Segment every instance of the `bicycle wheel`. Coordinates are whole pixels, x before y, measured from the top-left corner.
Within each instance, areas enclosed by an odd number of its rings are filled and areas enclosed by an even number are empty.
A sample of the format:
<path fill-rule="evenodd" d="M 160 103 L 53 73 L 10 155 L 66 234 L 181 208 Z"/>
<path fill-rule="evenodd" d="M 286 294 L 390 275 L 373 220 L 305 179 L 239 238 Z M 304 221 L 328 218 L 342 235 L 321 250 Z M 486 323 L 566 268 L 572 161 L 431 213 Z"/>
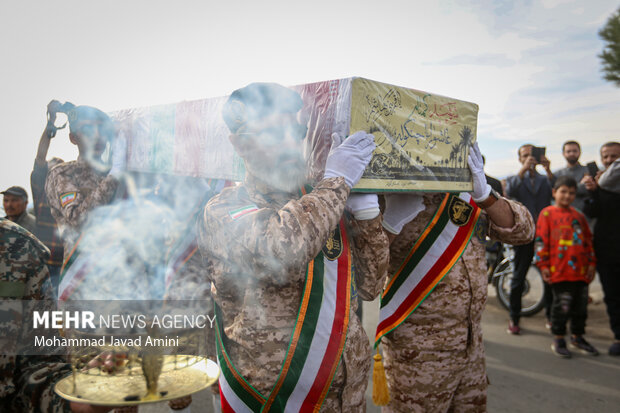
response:
<path fill-rule="evenodd" d="M 544 306 L 544 282 L 541 274 L 539 270 L 535 265 L 531 265 L 526 275 L 522 297 L 522 305 L 521 316 L 531 316 L 538 313 Z M 497 271 L 494 273 L 494 277 L 497 277 L 495 285 L 499 302 L 506 309 L 510 309 L 510 286 L 513 273 L 511 264 L 509 260 L 504 260 L 498 267 Z"/>

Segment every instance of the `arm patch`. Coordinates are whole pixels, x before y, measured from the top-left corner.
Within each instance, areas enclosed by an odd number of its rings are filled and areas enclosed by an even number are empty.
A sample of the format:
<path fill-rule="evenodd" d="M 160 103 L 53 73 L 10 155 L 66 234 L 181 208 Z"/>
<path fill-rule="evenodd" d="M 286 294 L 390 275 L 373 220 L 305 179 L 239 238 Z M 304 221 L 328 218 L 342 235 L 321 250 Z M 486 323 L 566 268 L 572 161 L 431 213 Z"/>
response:
<path fill-rule="evenodd" d="M 60 196 L 60 201 L 61 207 L 64 207 L 69 204 L 75 200 L 77 196 L 77 192 L 69 192 L 61 195 Z"/>
<path fill-rule="evenodd" d="M 230 217 L 234 220 L 235 220 L 249 213 L 257 211 L 259 209 L 255 204 L 251 204 L 246 206 L 230 211 L 229 212 Z"/>

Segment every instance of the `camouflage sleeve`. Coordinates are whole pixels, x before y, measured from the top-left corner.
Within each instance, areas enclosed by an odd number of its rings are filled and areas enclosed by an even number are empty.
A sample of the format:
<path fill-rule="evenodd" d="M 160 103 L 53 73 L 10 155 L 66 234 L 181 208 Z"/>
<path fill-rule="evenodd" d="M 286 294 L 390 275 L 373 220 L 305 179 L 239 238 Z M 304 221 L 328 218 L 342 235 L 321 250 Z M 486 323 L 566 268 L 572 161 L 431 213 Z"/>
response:
<path fill-rule="evenodd" d="M 263 279 L 267 278 L 276 283 L 286 282 L 290 271 L 300 271 L 318 254 L 331 230 L 335 228 L 343 213 L 349 190 L 342 177 L 323 180 L 309 193 L 296 200 L 289 201 L 279 210 L 268 208 L 261 208 L 236 220 L 223 213 L 211 214 L 209 205 L 205 210 L 204 227 L 200 228 L 202 245 L 216 258 L 239 265 L 241 271 Z"/>
<path fill-rule="evenodd" d="M 358 293 L 363 300 L 372 301 L 381 293 L 387 276 L 387 269 L 389 262 L 389 244 L 387 236 L 381 224 L 381 215 L 371 220 L 351 220 L 352 244 L 353 261 L 355 269 L 355 280 Z"/>
<path fill-rule="evenodd" d="M 79 227 L 86 218 L 88 212 L 94 209 L 95 207 L 109 203 L 113 196 L 118 186 L 118 182 L 115 177 L 109 176 L 105 177 L 99 184 L 96 189 L 87 195 L 80 191 L 79 185 L 63 175 L 59 167 L 50 169 L 45 188 L 48 202 L 53 216 L 57 223 L 66 225 L 73 228 Z M 75 199 L 63 205 L 61 201 L 61 196 L 72 193 Z"/>
<path fill-rule="evenodd" d="M 494 224 L 492 220 L 489 220 L 489 235 L 491 239 L 501 241 L 501 242 L 513 245 L 521 245 L 529 243 L 533 240 L 535 233 L 535 225 L 532 216 L 525 206 L 518 202 L 504 198 L 503 198 L 509 205 L 514 215 L 515 224 L 510 228 L 503 228 Z"/>

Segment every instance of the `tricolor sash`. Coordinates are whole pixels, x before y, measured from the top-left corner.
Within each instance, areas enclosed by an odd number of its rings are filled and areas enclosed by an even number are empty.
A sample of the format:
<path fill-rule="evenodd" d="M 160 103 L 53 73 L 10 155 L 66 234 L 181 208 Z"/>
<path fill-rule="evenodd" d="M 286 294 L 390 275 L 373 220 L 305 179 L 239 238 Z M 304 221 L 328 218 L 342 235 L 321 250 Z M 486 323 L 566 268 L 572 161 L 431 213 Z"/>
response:
<path fill-rule="evenodd" d="M 461 256 L 469 241 L 473 232 L 480 213 L 480 209 L 467 192 L 459 194 L 446 194 L 433 218 L 422 233 L 411 249 L 403 262 L 390 280 L 381 297 L 380 313 L 375 339 L 375 348 L 379 343 L 381 338 L 397 327 L 416 309 L 454 265 Z"/>
<path fill-rule="evenodd" d="M 327 241 L 321 252 L 308 264 L 303 295 L 294 329 L 282 368 L 275 385 L 267 397 L 263 396 L 248 383 L 237 371 L 225 348 L 226 338 L 223 331 L 221 314 L 216 304 L 216 342 L 218 362 L 222 372 L 219 381 L 222 406 L 222 412 L 318 412 L 327 394 L 344 348 L 348 326 L 351 290 L 351 254 L 343 222 L 339 225 Z"/>

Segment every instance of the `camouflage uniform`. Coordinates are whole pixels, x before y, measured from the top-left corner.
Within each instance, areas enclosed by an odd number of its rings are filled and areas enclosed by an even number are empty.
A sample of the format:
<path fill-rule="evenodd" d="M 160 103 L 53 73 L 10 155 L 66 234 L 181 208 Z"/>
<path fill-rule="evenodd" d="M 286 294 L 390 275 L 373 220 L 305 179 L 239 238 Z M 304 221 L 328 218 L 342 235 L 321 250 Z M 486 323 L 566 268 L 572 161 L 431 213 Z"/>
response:
<path fill-rule="evenodd" d="M 532 240 L 534 233 L 534 221 L 525 207 L 513 201 L 507 200 L 515 217 L 515 226 L 506 230 L 493 224 L 483 210 L 471 239 L 463 254 L 450 271 L 412 314 L 397 328 L 382 339 L 386 373 L 392 401 L 384 408 L 382 412 L 485 412 L 487 382 L 481 324 L 481 316 L 486 303 L 487 287 L 485 248 L 484 241 L 487 234 L 492 238 L 510 244 L 523 244 Z M 406 225 L 390 246 L 390 262 L 389 275 L 394 273 L 435 213 L 444 195 L 426 193 L 424 197 L 425 209 L 412 221 Z"/>
<path fill-rule="evenodd" d="M 49 172 L 45 186 L 45 190 L 52 214 L 61 231 L 65 245 L 64 254 L 65 260 L 70 254 L 77 239 L 79 228 L 86 219 L 87 213 L 96 207 L 110 202 L 118 185 L 117 179 L 97 172 L 79 157 L 78 160 L 62 163 L 52 168 Z M 65 198 L 64 205 L 61 198 L 69 193 L 69 198 Z M 75 195 L 71 201 L 71 194 Z"/>
<path fill-rule="evenodd" d="M 27 314 L 20 314 L 19 317 L 9 320 L 3 319 L 1 326 L 0 348 L 4 349 L 0 355 L 0 412 L 56 412 L 69 411 L 68 403 L 66 403 L 53 392 L 53 386 L 58 379 L 70 372 L 70 366 L 51 356 L 39 356 L 9 355 L 19 353 L 16 348 L 10 349 L 3 347 L 9 343 L 7 336 L 17 337 L 17 343 L 24 343 L 30 340 L 28 333 L 21 328 L 22 321 L 15 321 L 21 318 L 27 318 Z M 0 295 L 5 304 L 10 300 L 41 300 L 51 298 L 43 292 L 43 284 L 50 277 L 45 263 L 49 256 L 49 250 L 30 233 L 19 226 L 3 218 L 0 218 Z"/>
<path fill-rule="evenodd" d="M 280 372 L 294 327 L 303 291 L 307 265 L 319 252 L 342 215 L 349 190 L 343 178 L 332 178 L 321 181 L 312 192 L 302 197 L 276 191 L 248 176 L 244 185 L 226 189 L 208 203 L 204 212 L 203 222 L 199 224 L 199 245 L 207 259 L 209 272 L 214 284 L 213 297 L 221 310 L 228 354 L 242 376 L 260 392 L 266 396 L 274 385 Z M 370 365 L 370 344 L 356 313 L 356 299 L 352 299 L 347 339 L 341 362 L 338 367 L 321 411 L 338 412 L 359 412 L 365 409 L 365 393 Z M 386 276 L 388 253 L 387 239 L 377 218 L 365 221 L 353 221 L 351 230 L 357 292 L 363 299 L 371 300 L 377 296 Z M 249 205 L 254 205 L 259 209 L 236 219 L 231 218 L 230 212 Z"/>

